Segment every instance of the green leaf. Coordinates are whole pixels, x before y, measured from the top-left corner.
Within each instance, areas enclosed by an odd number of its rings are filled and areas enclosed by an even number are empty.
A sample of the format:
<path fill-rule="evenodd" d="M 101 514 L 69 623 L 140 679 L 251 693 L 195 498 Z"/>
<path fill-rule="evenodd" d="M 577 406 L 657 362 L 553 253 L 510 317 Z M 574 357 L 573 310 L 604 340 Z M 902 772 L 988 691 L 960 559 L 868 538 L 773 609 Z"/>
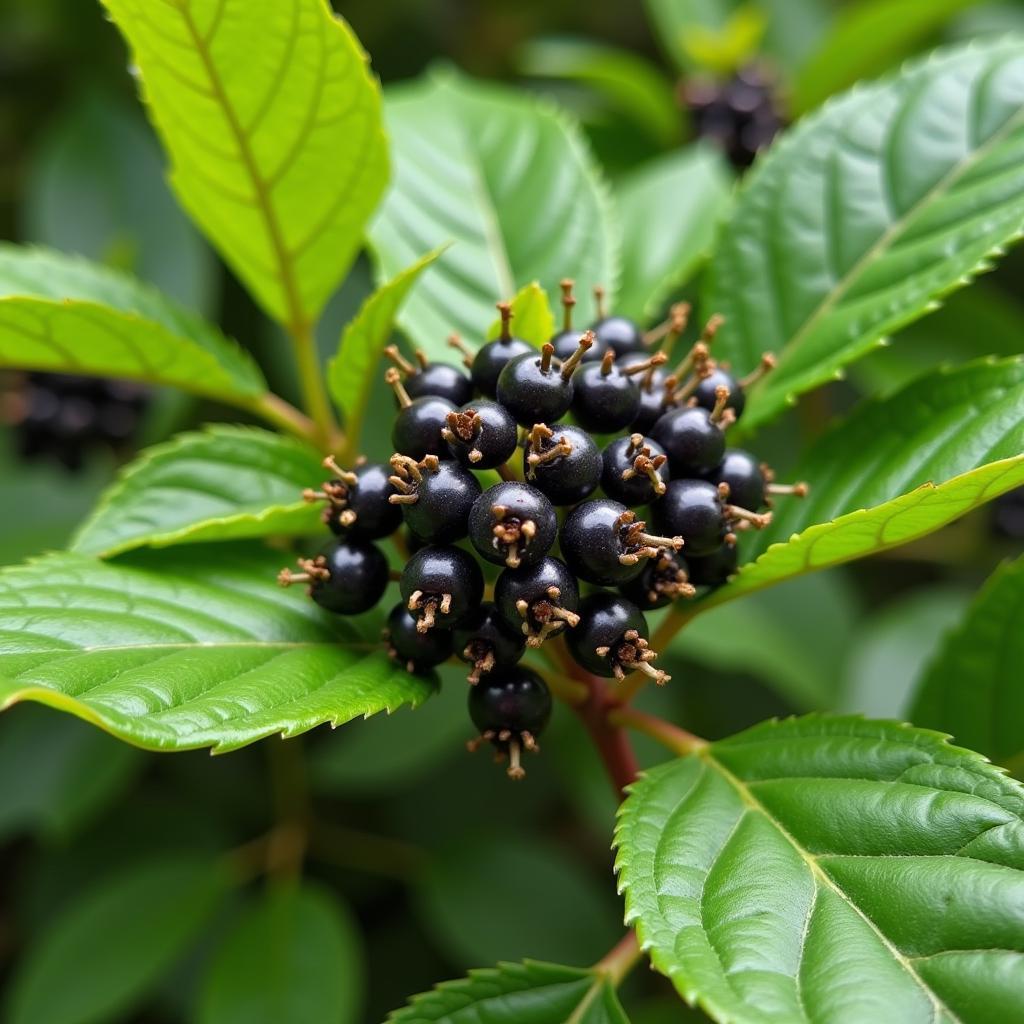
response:
<path fill-rule="evenodd" d="M 514 295 L 521 283 L 536 279 L 549 294 L 556 294 L 561 277 L 575 278 L 580 292 L 577 314 L 582 325 L 594 317 L 590 286 L 602 282 L 613 299 L 618 270 L 618 257 L 605 186 L 577 128 L 556 108 L 516 92 L 447 74 L 436 74 L 425 80 L 389 91 L 386 108 L 395 166 L 395 181 L 369 233 L 380 274 L 391 277 L 426 248 L 455 241 L 402 310 L 398 322 L 416 345 L 433 357 L 451 356 L 445 340 L 453 330 L 474 344 L 494 316 L 494 301 Z"/>
<path fill-rule="evenodd" d="M 298 535 L 316 533 L 319 516 L 318 508 L 302 500 L 302 489 L 316 486 L 324 475 L 319 454 L 303 442 L 256 428 L 216 425 L 199 432 L 186 433 L 143 452 L 108 489 L 71 544 L 72 551 L 108 557 L 141 546 L 162 547 L 175 544 L 276 535 Z"/>
<path fill-rule="evenodd" d="M 726 211 L 731 192 L 731 175 L 721 155 L 711 147 L 695 146 L 670 153 L 626 175 L 617 185 L 616 197 L 623 236 L 622 273 L 616 311 L 641 320 L 655 314 L 674 289 L 683 284 L 711 251 L 715 228 Z"/>
<path fill-rule="evenodd" d="M 574 81 L 584 84 L 603 96 L 618 113 L 630 119 L 662 148 L 678 145 L 682 123 L 672 84 L 662 71 L 645 58 L 631 51 L 581 38 L 551 37 L 527 42 L 520 54 L 520 68 L 525 75 Z"/>
<path fill-rule="evenodd" d="M 278 732 L 288 738 L 329 721 L 332 725 L 426 699 L 434 689 L 428 680 L 408 675 L 391 664 L 375 637 L 365 643 L 353 624 L 323 612 L 296 588 L 280 589 L 273 580 L 285 556 L 243 546 L 200 545 L 158 552 L 141 550 L 112 563 L 100 563 L 71 552 L 0 572 L 0 708 L 29 699 L 71 712 L 136 745 L 155 750 L 178 750 L 209 746 L 222 753 Z"/>
<path fill-rule="evenodd" d="M 523 339 L 539 348 L 551 339 L 557 329 L 547 292 L 535 281 L 522 287 L 510 302 L 513 315 L 512 330 L 514 335 Z M 486 336 L 487 340 L 497 338 L 501 331 L 501 318 L 493 319 Z"/>
<path fill-rule="evenodd" d="M 201 994 L 196 1017 L 198 1024 L 351 1024 L 359 1019 L 362 996 L 362 950 L 358 928 L 328 890 L 309 883 L 283 884 L 268 889 L 237 921 L 214 954 Z"/>
<path fill-rule="evenodd" d="M 74 99 L 45 132 L 25 174 L 23 239 L 127 269 L 187 308 L 206 311 L 220 281 L 212 255 L 163 182 L 164 170 L 161 151 L 140 112 L 115 93 L 90 89 Z"/>
<path fill-rule="evenodd" d="M 250 407 L 266 390 L 266 384 L 252 359 L 216 329 L 125 274 L 53 252 L 0 244 L 0 367 L 68 372 L 130 378 L 177 387 L 195 393 Z"/>
<path fill-rule="evenodd" d="M 88 888 L 84 896 L 64 908 L 18 966 L 11 990 L 9 1024 L 91 1024 L 95 1021 L 121 1019 L 143 998 L 183 954 L 224 898 L 229 880 L 220 862 L 174 858 L 138 863 Z"/>
<path fill-rule="evenodd" d="M 361 246 L 363 228 L 384 190 L 388 169 L 378 84 L 369 71 L 365 54 L 347 24 L 332 14 L 325 0 L 297 0 L 284 4 L 269 0 L 192 0 L 154 5 L 143 0 L 102 0 L 131 45 L 133 64 L 138 68 L 148 109 L 172 161 L 171 182 L 180 201 L 270 316 L 296 329 L 313 323 Z"/>
<path fill-rule="evenodd" d="M 834 93 L 853 85 L 859 80 L 881 74 L 908 56 L 939 29 L 961 11 L 977 4 L 980 0 L 930 0 L 926 4 L 915 0 L 861 0 L 843 8 L 827 36 L 819 45 L 811 57 L 799 70 L 793 87 L 792 108 L 795 113 L 803 113 L 817 106 Z"/>
<path fill-rule="evenodd" d="M 1019 773 L 1024 767 L 1024 693 L 1020 685 L 1020 667 L 1024 659 L 1024 558 L 1002 565 L 988 581 L 957 628 L 941 644 L 919 684 L 912 706 L 912 715 L 924 725 L 941 726 L 954 732 L 958 741 L 970 744 Z"/>
<path fill-rule="evenodd" d="M 1024 789 L 977 754 L 949 745 L 941 734 L 883 721 L 812 716 L 757 726 L 652 770 L 634 786 L 622 808 L 617 832 L 618 868 L 628 916 L 657 970 L 669 976 L 681 995 L 720 1021 L 897 1021 L 901 1024 L 1006 1021 L 1024 1016 Z"/>
<path fill-rule="evenodd" d="M 602 976 L 586 970 L 526 960 L 522 964 L 503 963 L 494 968 L 472 970 L 466 978 L 440 984 L 432 991 L 412 998 L 408 1006 L 389 1015 L 388 1024 L 561 1024 L 629 1024 L 612 987 Z"/>
<path fill-rule="evenodd" d="M 354 452 L 357 448 L 373 384 L 373 374 L 381 353 L 393 331 L 396 315 L 421 275 L 441 254 L 441 248 L 427 253 L 379 287 L 364 301 L 357 314 L 345 327 L 336 356 L 329 362 L 327 383 L 332 397 L 344 414 L 349 446 Z"/>
<path fill-rule="evenodd" d="M 728 318 L 715 345 L 719 355 L 746 373 L 766 349 L 777 353 L 780 365 L 751 394 L 743 426 L 759 425 L 780 411 L 794 396 L 837 376 L 845 365 L 863 356 L 889 333 L 935 308 L 938 299 L 989 266 L 990 260 L 1019 236 L 1024 218 L 1024 39 L 1014 37 L 945 50 L 884 81 L 849 92 L 791 130 L 745 180 L 712 261 L 705 307 Z"/>

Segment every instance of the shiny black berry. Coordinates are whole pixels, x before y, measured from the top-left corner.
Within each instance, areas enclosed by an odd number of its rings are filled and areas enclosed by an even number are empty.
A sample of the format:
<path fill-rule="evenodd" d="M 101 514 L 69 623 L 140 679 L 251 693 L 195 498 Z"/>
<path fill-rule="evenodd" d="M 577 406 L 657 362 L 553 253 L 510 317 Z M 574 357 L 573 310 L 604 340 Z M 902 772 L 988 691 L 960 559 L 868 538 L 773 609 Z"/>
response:
<path fill-rule="evenodd" d="M 504 407 L 489 399 L 478 399 L 469 402 L 447 416 L 446 424 L 442 432 L 452 456 L 465 467 L 480 470 L 495 468 L 505 463 L 516 451 L 518 440 L 518 430 L 516 422 Z"/>
<path fill-rule="evenodd" d="M 418 620 L 417 628 L 423 633 L 436 626 L 451 627 L 473 611 L 482 602 L 484 582 L 480 567 L 470 554 L 457 547 L 431 545 L 420 550 L 410 558 L 401 574 L 400 591 L 405 606 Z"/>
<path fill-rule="evenodd" d="M 719 426 L 711 419 L 712 413 L 701 407 L 687 407 L 670 410 L 657 421 L 650 432 L 650 437 L 659 444 L 668 456 L 672 477 L 698 476 L 711 472 L 722 460 L 725 450 L 725 436 Z"/>
<path fill-rule="evenodd" d="M 594 290 L 598 314 L 597 320 L 590 326 L 595 335 L 596 342 L 602 349 L 602 357 L 609 350 L 613 351 L 616 357 L 628 354 L 643 352 L 645 349 L 643 333 L 638 325 L 627 317 L 615 315 L 607 316 L 604 309 L 604 289 L 598 285 Z"/>
<path fill-rule="evenodd" d="M 663 549 L 679 550 L 683 542 L 679 537 L 659 537 L 646 533 L 646 523 L 637 519 L 635 513 L 619 503 L 608 499 L 596 499 L 581 503 L 567 517 L 561 529 L 560 540 L 562 553 L 568 567 L 581 579 L 600 585 L 617 585 L 639 576 L 645 559 L 657 557 Z"/>
<path fill-rule="evenodd" d="M 569 505 L 578 503 L 594 491 L 599 484 L 602 466 L 601 454 L 595 442 L 584 429 L 571 425 L 557 425 L 554 430 L 541 422 L 532 427 L 524 449 L 523 464 L 525 479 L 543 492 L 555 505 Z"/>
<path fill-rule="evenodd" d="M 390 481 L 390 467 L 374 463 L 361 463 L 351 471 L 342 469 L 331 456 L 324 460 L 324 466 L 333 472 L 335 479 L 323 483 L 319 491 L 308 489 L 302 493 L 306 501 L 324 501 L 322 520 L 333 533 L 353 539 L 374 540 L 389 536 L 402 524 L 402 510 L 388 499 L 397 492 Z"/>
<path fill-rule="evenodd" d="M 311 559 L 298 559 L 299 573 L 284 569 L 277 578 L 283 587 L 298 583 L 307 583 L 309 594 L 318 605 L 336 614 L 355 615 L 367 611 L 378 603 L 389 581 L 389 570 L 387 559 L 375 545 L 366 542 L 337 538 L 325 545 L 317 556 Z"/>
<path fill-rule="evenodd" d="M 415 399 L 432 396 L 444 398 L 456 406 L 462 405 L 472 399 L 473 385 L 469 375 L 460 368 L 449 363 L 428 361 L 424 353 L 416 351 L 417 366 L 402 357 L 396 346 L 388 346 L 384 351 L 404 376 L 403 384 L 410 398 Z"/>
<path fill-rule="evenodd" d="M 737 571 L 738 559 L 738 550 L 735 544 L 724 544 L 716 551 L 708 555 L 687 558 L 687 571 L 690 583 L 696 586 L 704 586 L 716 588 L 726 583 L 731 575 Z"/>
<path fill-rule="evenodd" d="M 507 773 L 511 778 L 520 779 L 526 774 L 521 764 L 522 750 L 536 750 L 536 738 L 543 732 L 549 721 L 552 709 L 551 694 L 545 682 L 536 672 L 521 666 L 496 670 L 470 689 L 468 699 L 469 714 L 480 735 L 481 740 L 490 742 L 509 758 Z"/>
<path fill-rule="evenodd" d="M 648 504 L 664 494 L 669 475 L 666 454 L 658 444 L 638 433 L 612 441 L 603 451 L 602 488 L 609 497 L 629 507 L 636 507 Z"/>
<path fill-rule="evenodd" d="M 667 674 L 653 667 L 652 662 L 658 657 L 648 644 L 648 628 L 644 615 L 636 605 L 621 595 L 605 592 L 600 592 L 589 596 L 580 605 L 580 624 L 568 634 L 567 641 L 571 654 L 580 665 L 594 674 L 608 678 L 623 679 L 634 671 L 642 671 L 661 685 L 670 678 Z"/>
<path fill-rule="evenodd" d="M 442 432 L 447 424 L 447 416 L 456 410 L 452 402 L 440 397 L 430 396 L 412 400 L 405 390 L 397 370 L 390 368 L 386 374 L 386 379 L 394 390 L 400 407 L 392 427 L 392 443 L 399 454 L 417 461 L 430 454 L 446 459 L 451 456 Z"/>
<path fill-rule="evenodd" d="M 527 484 L 511 481 L 494 485 L 476 499 L 470 511 L 468 529 L 470 541 L 479 554 L 488 561 L 514 569 L 535 564 L 546 556 L 556 540 L 558 525 L 554 507 L 547 497 L 537 489 Z"/>
<path fill-rule="evenodd" d="M 652 508 L 655 521 L 659 528 L 684 538 L 686 557 L 712 554 L 721 546 L 728 532 L 725 508 L 717 486 L 706 481 L 691 479 L 673 479 L 667 486 L 666 493 Z"/>
<path fill-rule="evenodd" d="M 441 461 L 436 455 L 429 455 L 417 462 L 403 455 L 394 455 L 390 461 L 395 473 L 389 480 L 397 492 L 388 500 L 401 508 L 406 525 L 421 539 L 433 543 L 449 543 L 466 536 L 470 509 L 481 492 L 480 484 L 474 475 L 454 461 Z"/>
<path fill-rule="evenodd" d="M 669 408 L 666 399 L 666 391 L 668 376 L 662 368 L 654 367 L 639 378 L 638 385 L 640 392 L 640 407 L 632 425 L 633 430 L 647 435 L 654 425 Z M 622 361 L 627 363 L 636 357 L 627 357 Z"/>
<path fill-rule="evenodd" d="M 679 599 L 694 597 L 695 587 L 689 582 L 688 563 L 680 554 L 665 550 L 658 558 L 648 560 L 639 576 L 619 587 L 621 593 L 644 611 L 663 607 Z"/>
<path fill-rule="evenodd" d="M 568 411 L 573 400 L 574 388 L 573 375 L 583 355 L 593 345 L 593 336 L 588 332 L 581 337 L 575 353 L 563 362 L 553 359 L 554 348 L 547 343 L 540 352 L 519 356 L 507 363 L 498 378 L 497 398 L 519 424 L 529 427 L 539 422 L 554 422 Z"/>
<path fill-rule="evenodd" d="M 500 615 L 510 627 L 525 636 L 528 646 L 538 647 L 549 637 L 575 625 L 578 620 L 575 611 L 579 602 L 579 593 L 576 579 L 565 564 L 557 558 L 547 557 L 535 565 L 517 570 L 505 569 L 495 582 L 494 599 Z"/>
<path fill-rule="evenodd" d="M 649 368 L 649 363 L 639 363 L 629 368 L 622 368 L 615 363 L 614 354 L 608 350 L 600 363 L 584 366 L 576 376 L 572 407 L 573 415 L 582 427 L 594 433 L 612 433 L 632 425 L 639 412 L 641 403 L 640 389 L 635 379 Z M 665 357 L 658 355 L 657 360 L 663 362 Z"/>
<path fill-rule="evenodd" d="M 454 630 L 455 652 L 460 659 L 473 666 L 467 681 L 474 685 L 484 676 L 497 669 L 509 668 L 519 662 L 525 650 L 525 637 L 519 632 L 512 629 L 499 614 L 494 604 L 486 602 L 469 614 Z"/>
<path fill-rule="evenodd" d="M 743 387 L 731 373 L 719 366 L 714 366 L 697 383 L 693 393 L 698 405 L 710 411 L 714 410 L 719 400 L 720 393 L 718 389 L 724 387 L 728 394 L 725 404 L 725 408 L 732 410 L 737 420 L 743 414 L 746 399 Z"/>
<path fill-rule="evenodd" d="M 418 617 L 409 612 L 404 604 L 400 603 L 394 607 L 389 615 L 384 633 L 390 655 L 410 672 L 426 672 L 447 660 L 454 651 L 454 639 L 451 630 L 439 628 L 420 631 Z"/>
<path fill-rule="evenodd" d="M 759 461 L 750 453 L 740 449 L 727 449 L 721 464 L 706 478 L 715 485 L 725 483 L 728 487 L 728 501 L 732 504 L 757 512 L 766 505 L 767 483 Z"/>
<path fill-rule="evenodd" d="M 510 327 L 512 316 L 511 305 L 507 302 L 501 302 L 497 304 L 502 320 L 501 333 L 498 338 L 488 342 L 478 350 L 472 360 L 471 373 L 473 385 L 483 395 L 492 399 L 496 397 L 498 377 L 508 362 L 519 356 L 536 353 L 534 347 L 521 338 L 512 336 Z"/>

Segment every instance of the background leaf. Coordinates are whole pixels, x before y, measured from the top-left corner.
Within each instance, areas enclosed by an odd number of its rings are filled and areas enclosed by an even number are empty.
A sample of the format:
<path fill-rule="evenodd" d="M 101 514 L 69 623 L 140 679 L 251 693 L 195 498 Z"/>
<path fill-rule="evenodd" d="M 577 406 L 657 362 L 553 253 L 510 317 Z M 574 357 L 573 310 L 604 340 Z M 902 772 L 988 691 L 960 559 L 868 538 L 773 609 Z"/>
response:
<path fill-rule="evenodd" d="M 556 320 L 546 291 L 536 282 L 531 282 L 520 289 L 511 301 L 511 307 L 513 315 L 512 328 L 513 334 L 538 347 L 549 341 L 556 331 Z M 498 337 L 501 331 L 501 316 L 493 320 L 486 336 L 488 340 Z M 557 323 L 562 324 L 560 318 Z"/>
<path fill-rule="evenodd" d="M 922 724 L 954 731 L 959 742 L 968 743 L 1019 773 L 1024 767 L 1024 690 L 1020 683 L 1020 667 L 1024 659 L 1024 557 L 999 567 L 978 595 L 957 629 L 949 634 L 938 649 L 919 684 L 910 713 Z"/>
<path fill-rule="evenodd" d="M 212 326 L 180 308 L 128 275 L 46 250 L 0 245 L 0 367 L 60 371 L 137 379 L 162 384 L 244 405 L 250 404 L 267 389 L 261 374 L 249 356 Z"/>
<path fill-rule="evenodd" d="M 474 345 L 494 317 L 494 301 L 510 298 L 521 284 L 536 279 L 549 294 L 557 294 L 559 279 L 572 276 L 579 285 L 578 323 L 585 325 L 595 314 L 589 288 L 603 282 L 613 298 L 619 268 L 616 243 L 603 182 L 577 129 L 552 106 L 511 91 L 447 74 L 435 74 L 430 79 L 388 91 L 386 110 L 395 166 L 394 183 L 369 233 L 380 274 L 392 276 L 426 248 L 454 241 L 402 310 L 398 321 L 417 347 L 438 358 L 451 357 L 445 339 L 454 330 Z"/>
<path fill-rule="evenodd" d="M 1019 853 L 1024 819 L 1024 790 L 975 753 L 947 745 L 942 735 L 887 722 L 813 716 L 763 724 L 648 772 L 624 803 L 617 832 L 618 866 L 628 914 L 656 968 L 669 976 L 687 1002 L 697 1002 L 717 1019 L 756 1022 L 809 1019 L 918 1022 L 1011 1020 L 1024 1013 L 1024 872 Z"/>
<path fill-rule="evenodd" d="M 310 883 L 284 883 L 271 887 L 238 920 L 215 952 L 200 997 L 196 1018 L 199 1024 L 351 1024 L 358 1020 L 362 997 L 362 951 L 357 926 L 327 890 Z"/>
<path fill-rule="evenodd" d="M 616 197 L 622 232 L 622 273 L 616 311 L 641 321 L 655 314 L 674 288 L 686 282 L 703 259 L 710 253 L 717 223 L 726 211 L 731 191 L 731 175 L 721 155 L 712 148 L 700 145 L 674 151 L 626 175 L 616 186 Z"/>
<path fill-rule="evenodd" d="M 504 1021 L 531 1024 L 629 1024 L 611 986 L 592 972 L 533 961 L 520 964 L 504 963 L 495 968 L 473 970 L 466 979 L 443 983 L 430 992 L 414 997 L 408 1006 L 389 1015 L 389 1024 L 497 1024 Z"/>
<path fill-rule="evenodd" d="M 224 897 L 229 879 L 218 861 L 199 862 L 180 855 L 173 860 L 150 860 L 137 863 L 98 883 L 62 911 L 19 967 L 10 991 L 10 1024 L 84 1024 L 119 1017 L 143 997 L 177 960 L 207 922 Z"/>
<path fill-rule="evenodd" d="M 387 176 L 386 143 L 382 132 L 379 88 L 353 32 L 322 0 L 300 0 L 286 5 L 267 0 L 196 0 L 155 6 L 142 0 L 103 0 L 131 46 L 133 61 L 140 71 L 147 107 L 172 161 L 171 181 L 180 201 L 269 314 L 292 327 L 312 323 L 350 265 L 360 245 L 363 228 L 383 192 Z"/>
<path fill-rule="evenodd" d="M 141 747 L 173 751 L 210 745 L 223 752 L 278 732 L 291 737 L 325 722 L 336 725 L 356 717 L 423 701 L 434 690 L 430 681 L 402 672 L 390 662 L 376 638 L 364 642 L 353 624 L 321 612 L 298 588 L 280 589 L 273 579 L 285 557 L 243 546 L 202 546 L 159 552 L 137 552 L 114 563 L 98 563 L 77 554 L 54 555 L 0 574 L 0 707 L 31 699 L 75 714 Z"/>
<path fill-rule="evenodd" d="M 107 557 L 140 546 L 162 547 L 175 544 L 276 535 L 314 534 L 318 531 L 319 507 L 302 500 L 302 488 L 316 488 L 325 474 L 318 452 L 302 442 L 256 428 L 213 425 L 201 432 L 187 433 L 143 452 L 107 491 L 71 543 L 71 550 Z"/>
<path fill-rule="evenodd" d="M 727 316 L 715 349 L 744 372 L 756 365 L 762 350 L 778 353 L 779 366 L 752 393 L 743 424 L 749 428 L 778 413 L 792 397 L 832 378 L 886 335 L 933 308 L 937 299 L 985 268 L 1000 247 L 1018 238 L 1024 219 L 1024 39 L 1013 37 L 948 50 L 911 66 L 896 77 L 851 91 L 788 133 L 745 181 L 712 261 L 705 308 Z"/>

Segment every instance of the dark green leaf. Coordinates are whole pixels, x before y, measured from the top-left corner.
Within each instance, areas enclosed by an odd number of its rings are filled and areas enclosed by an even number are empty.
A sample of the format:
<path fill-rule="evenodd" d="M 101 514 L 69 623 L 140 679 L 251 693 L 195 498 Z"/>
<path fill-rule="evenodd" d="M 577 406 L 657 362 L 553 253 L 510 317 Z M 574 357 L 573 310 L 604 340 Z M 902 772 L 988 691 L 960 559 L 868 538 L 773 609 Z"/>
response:
<path fill-rule="evenodd" d="M 275 535 L 303 535 L 317 532 L 318 508 L 302 500 L 302 488 L 316 487 L 325 474 L 318 452 L 301 442 L 256 428 L 215 425 L 199 433 L 186 433 L 142 453 L 108 490 L 71 544 L 72 549 L 87 554 L 110 556 L 141 546 L 161 547 L 176 544 Z"/>
<path fill-rule="evenodd" d="M 137 1004 L 183 953 L 223 899 L 230 880 L 220 863 L 192 861 L 180 858 L 139 863 L 91 887 L 83 897 L 65 907 L 18 966 L 10 993 L 9 1024 L 90 1024 L 102 1020 L 124 1019 L 123 1014 Z"/>
<path fill-rule="evenodd" d="M 333 724 L 424 700 L 434 689 L 429 681 L 406 674 L 390 663 L 375 634 L 365 641 L 353 625 L 321 611 L 298 588 L 280 589 L 273 580 L 284 556 L 245 547 L 202 545 L 157 552 L 137 552 L 114 563 L 100 563 L 69 552 L 0 572 L 0 707 L 31 699 L 75 714 L 134 744 L 151 749 L 176 750 L 208 746 L 224 752 L 276 733 L 291 737 L 327 721 Z"/>
<path fill-rule="evenodd" d="M 443 983 L 430 992 L 414 997 L 408 1006 L 389 1015 L 388 1024 L 544 1024 L 629 1024 L 613 989 L 600 975 L 584 970 L 531 961 L 520 964 L 502 963 L 497 968 L 472 970 L 467 978 Z"/>
<path fill-rule="evenodd" d="M 1019 773 L 1024 769 L 1024 689 L 1021 685 L 1021 667 L 1024 661 L 1024 557 L 998 568 L 976 599 L 957 629 L 948 635 L 939 648 L 918 687 L 911 712 L 916 722 L 953 731 L 959 741 L 975 747 Z"/>
<path fill-rule="evenodd" d="M 898 1021 L 902 1024 L 1007 1021 L 1024 1016 L 1024 789 L 973 752 L 948 745 L 943 735 L 887 722 L 814 716 L 760 725 L 652 770 L 634 786 L 622 809 L 617 834 L 618 868 L 628 914 L 656 968 L 669 976 L 682 996 L 722 1021 Z"/>
<path fill-rule="evenodd" d="M 363 228 L 383 192 L 388 172 L 378 81 L 369 72 L 366 57 L 350 28 L 321 0 L 299 0 L 284 5 L 270 0 L 201 0 L 153 5 L 142 0 L 103 0 L 128 42 L 142 79 L 145 102 L 172 161 L 171 181 L 181 202 L 270 315 L 294 328 L 312 323 L 350 265 L 362 241 Z"/>
<path fill-rule="evenodd" d="M 942 295 L 967 282 L 1020 233 L 1024 217 L 1024 39 L 1010 38 L 947 50 L 879 83 L 851 91 L 799 125 L 777 145 L 746 180 L 713 257 L 706 306 L 727 318 L 715 347 L 743 373 L 752 368 L 766 349 L 779 355 L 779 367 L 754 389 L 743 421 L 748 428 L 773 417 L 795 396 L 832 378 L 898 328 L 930 311 Z"/>
<path fill-rule="evenodd" d="M 240 917 L 214 954 L 195 1015 L 199 1024 L 356 1024 L 362 999 L 362 951 L 359 933 L 354 922 L 327 890 L 308 883 L 283 883 L 268 889 L 258 902 Z"/>
<path fill-rule="evenodd" d="M 590 286 L 602 282 L 613 294 L 619 266 L 604 185 L 577 128 L 551 106 L 508 90 L 439 73 L 429 79 L 389 91 L 386 107 L 395 165 L 395 181 L 369 236 L 381 273 L 392 277 L 427 248 L 454 241 L 401 311 L 398 322 L 418 347 L 433 357 L 451 358 L 445 340 L 453 330 L 475 345 L 494 316 L 494 301 L 513 296 L 519 286 L 536 279 L 549 294 L 557 294 L 558 280 L 567 276 L 577 280 L 581 294 L 577 314 L 582 325 L 594 317 Z"/>

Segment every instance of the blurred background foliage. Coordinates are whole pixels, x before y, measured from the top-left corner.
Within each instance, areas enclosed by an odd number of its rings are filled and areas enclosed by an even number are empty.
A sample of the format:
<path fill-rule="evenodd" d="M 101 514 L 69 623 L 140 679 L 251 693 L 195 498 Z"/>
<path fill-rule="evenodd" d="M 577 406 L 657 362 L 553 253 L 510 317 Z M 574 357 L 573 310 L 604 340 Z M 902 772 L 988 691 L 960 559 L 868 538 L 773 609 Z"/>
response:
<path fill-rule="evenodd" d="M 411 994 L 472 967 L 526 956 L 584 965 L 598 959 L 622 932 L 607 848 L 616 801 L 576 720 L 559 714 L 524 787 L 465 755 L 464 683 L 453 669 L 439 697 L 422 708 L 281 744 L 271 740 L 227 757 L 143 755 L 74 720 L 36 707 L 17 707 L 0 718 L 0 971 L 5 1019 L 18 1024 L 73 1024 L 77 1021 L 226 1021 L 222 1003 L 238 972 L 260 971 L 268 953 L 257 937 L 292 926 L 306 936 L 307 961 L 293 965 L 344 989 L 345 1021 L 379 1020 Z M 373 4 L 339 2 L 386 86 L 443 62 L 553 98 L 579 118 L 627 217 L 645 176 L 667 173 L 677 157 L 698 168 L 709 149 L 690 149 L 702 120 L 687 98 L 752 66 L 771 84 L 779 117 L 789 120 L 854 82 L 944 41 L 1024 28 L 1024 3 L 959 0 L 650 0 L 644 5 L 598 0 L 402 0 Z M 6 0 L 0 13 L 0 235 L 9 240 L 49 245 L 126 268 L 215 319 L 253 351 L 277 391 L 296 398 L 286 347 L 177 208 L 162 180 L 162 154 L 140 110 L 120 38 L 95 4 L 78 0 Z M 1013 496 L 921 542 L 849 568 L 809 577 L 699 618 L 667 655 L 674 685 L 644 697 L 663 714 L 714 738 L 772 715 L 818 708 L 898 716 L 940 638 L 1001 558 L 1020 551 L 1024 508 Z M 759 450 L 783 471 L 834 416 L 866 394 L 886 393 L 938 362 L 1020 351 L 1022 255 L 1012 253 L 995 272 L 853 368 L 849 379 L 814 394 L 759 438 Z M 14 430 L 0 430 L 0 562 L 11 563 L 63 544 L 128 452 L 96 448 L 74 474 L 48 458 L 23 459 Z M 214 898 L 210 865 L 245 873 L 247 842 L 309 813 L 314 817 L 304 887 Z M 132 441 L 137 447 L 198 423 L 234 415 L 178 396 L 155 394 Z M 623 993 L 636 1024 L 693 1018 L 655 976 L 642 972 Z M 326 357 L 373 282 L 363 259 L 331 303 L 319 337 Z M 164 947 L 143 958 L 132 944 L 132 902 L 152 890 L 171 894 L 151 914 L 145 929 L 166 936 Z M 118 943 L 118 977 L 103 975 L 104 958 L 72 956 L 83 935 L 99 946 Z M 387 401 L 378 401 L 381 419 L 365 436 L 386 439 Z M 45 996 L 56 985 L 78 994 L 64 1003 Z M 387 456 L 386 440 L 371 441 L 370 456 Z"/>

